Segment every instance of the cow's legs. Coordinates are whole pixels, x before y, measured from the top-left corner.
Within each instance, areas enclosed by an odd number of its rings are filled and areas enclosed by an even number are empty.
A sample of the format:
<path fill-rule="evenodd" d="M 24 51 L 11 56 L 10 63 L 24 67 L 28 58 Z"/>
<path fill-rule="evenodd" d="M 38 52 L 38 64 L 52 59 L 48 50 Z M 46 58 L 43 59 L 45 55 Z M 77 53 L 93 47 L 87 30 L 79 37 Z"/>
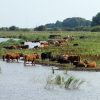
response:
<path fill-rule="evenodd" d="M 33 59 L 32 64 L 33 67 L 33 63 L 35 67 L 35 61 Z"/>
<path fill-rule="evenodd" d="M 26 66 L 26 61 L 24 61 L 24 66 Z"/>

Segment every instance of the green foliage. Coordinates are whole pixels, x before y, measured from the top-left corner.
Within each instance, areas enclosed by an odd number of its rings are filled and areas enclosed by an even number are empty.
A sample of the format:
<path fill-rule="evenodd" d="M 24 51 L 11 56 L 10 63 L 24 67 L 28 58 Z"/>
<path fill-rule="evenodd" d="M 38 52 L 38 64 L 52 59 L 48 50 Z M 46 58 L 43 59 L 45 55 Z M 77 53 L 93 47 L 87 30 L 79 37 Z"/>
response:
<path fill-rule="evenodd" d="M 91 32 L 100 32 L 100 26 L 94 26 L 93 28 L 92 26 Z"/>
<path fill-rule="evenodd" d="M 20 41 L 12 40 L 14 39 L 9 39 L 9 40 L 5 42 L 1 42 L 0 45 L 0 47 L 8 46 L 15 45 L 20 45 Z"/>
<path fill-rule="evenodd" d="M 91 25 L 94 26 L 99 26 L 100 24 L 100 11 L 97 15 L 92 18 L 92 22 Z"/>
<path fill-rule="evenodd" d="M 77 77 L 71 76 L 65 81 L 65 88 L 68 89 L 74 89 L 79 88 L 79 86 L 85 82 L 85 81 L 75 78 Z"/>
<path fill-rule="evenodd" d="M 72 76 L 68 78 L 66 82 L 65 80 L 65 88 L 68 88 L 71 83 L 71 82 L 76 78 Z"/>
<path fill-rule="evenodd" d="M 9 31 L 15 31 L 19 29 L 19 28 L 15 26 L 11 26 L 10 28 L 9 26 Z"/>
<path fill-rule="evenodd" d="M 86 26 L 90 26 L 91 22 L 88 20 L 86 20 L 82 18 L 76 17 L 72 17 L 74 18 L 68 18 L 64 20 L 62 24 L 63 24 L 63 27 L 73 28 Z"/>
<path fill-rule="evenodd" d="M 56 84 L 60 85 L 62 82 L 62 77 L 59 75 L 57 75 L 56 78 Z"/>
<path fill-rule="evenodd" d="M 64 20 L 62 21 L 64 22 L 57 21 L 56 23 L 52 23 L 48 24 L 45 25 L 47 29 L 52 29 L 50 30 L 58 31 L 59 29 L 62 30 L 73 31 L 76 29 L 74 28 L 86 27 L 91 26 L 91 21 L 87 20 L 83 18 L 77 17 L 71 17 L 73 18 L 68 18 Z"/>
<path fill-rule="evenodd" d="M 79 86 L 83 84 L 85 81 L 79 79 L 73 76 L 67 77 L 69 78 L 65 77 L 64 77 L 60 75 L 55 75 L 57 76 L 51 76 L 49 77 L 47 82 L 46 87 L 49 85 L 53 86 L 51 85 L 55 84 L 56 85 L 62 86 L 66 89 L 74 89 L 79 88 Z"/>
<path fill-rule="evenodd" d="M 41 25 L 42 26 L 39 26 L 35 28 L 34 27 L 34 31 L 45 31 L 46 30 L 45 26 Z"/>

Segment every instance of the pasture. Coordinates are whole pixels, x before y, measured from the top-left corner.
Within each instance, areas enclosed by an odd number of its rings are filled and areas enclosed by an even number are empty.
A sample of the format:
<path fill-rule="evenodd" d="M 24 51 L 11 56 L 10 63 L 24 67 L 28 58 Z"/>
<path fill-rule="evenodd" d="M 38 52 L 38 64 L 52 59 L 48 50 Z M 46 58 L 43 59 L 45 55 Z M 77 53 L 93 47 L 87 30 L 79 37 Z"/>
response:
<path fill-rule="evenodd" d="M 20 50 L 16 49 L 12 50 L 7 50 L 1 47 L 3 47 L 6 43 L 8 46 L 7 42 L 5 43 L 0 43 L 0 54 L 1 56 L 6 53 L 9 52 L 20 52 L 26 54 L 32 54 L 33 52 L 36 53 L 41 54 L 43 52 L 47 51 L 51 51 L 53 55 L 63 54 L 74 55 L 80 55 L 81 57 L 81 59 L 87 59 L 91 61 L 95 60 L 98 64 L 99 67 L 100 60 L 99 62 L 100 56 L 100 32 L 76 32 L 60 31 L 55 32 L 51 31 L 36 32 L 32 31 L 27 32 L 19 31 L 8 31 L 10 32 L 5 31 L 1 31 L 0 33 L 0 37 L 7 38 L 17 38 L 22 39 L 19 41 L 23 41 L 30 40 L 28 41 L 37 40 L 48 40 L 49 35 L 54 34 L 61 35 L 62 38 L 68 36 L 70 36 L 74 38 L 74 40 L 66 42 L 66 43 L 61 46 L 57 46 L 51 45 L 47 48 L 45 49 L 26 49 Z M 74 44 L 79 44 L 76 46 L 74 46 Z M 16 44 L 20 43 L 18 42 L 18 40 Z M 48 63 L 52 63 L 54 62 L 50 62 Z M 40 60 L 39 62 L 41 62 Z"/>

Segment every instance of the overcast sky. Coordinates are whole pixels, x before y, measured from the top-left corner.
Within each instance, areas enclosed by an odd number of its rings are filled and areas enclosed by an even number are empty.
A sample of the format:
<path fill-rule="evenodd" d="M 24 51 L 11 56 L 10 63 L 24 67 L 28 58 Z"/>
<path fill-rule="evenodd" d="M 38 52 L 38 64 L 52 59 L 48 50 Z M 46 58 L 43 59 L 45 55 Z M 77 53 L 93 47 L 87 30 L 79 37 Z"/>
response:
<path fill-rule="evenodd" d="M 66 18 L 73 17 L 81 17 L 85 18 L 89 20 L 91 20 L 93 16 L 95 16 L 99 11 L 100 13 L 100 0 L 0 0 L 0 27 L 5 26 L 3 27 L 8 27 L 14 25 L 20 27 L 27 27 L 32 28 L 42 24 L 51 23 L 53 23 L 57 21 L 58 20 L 62 21 Z"/>

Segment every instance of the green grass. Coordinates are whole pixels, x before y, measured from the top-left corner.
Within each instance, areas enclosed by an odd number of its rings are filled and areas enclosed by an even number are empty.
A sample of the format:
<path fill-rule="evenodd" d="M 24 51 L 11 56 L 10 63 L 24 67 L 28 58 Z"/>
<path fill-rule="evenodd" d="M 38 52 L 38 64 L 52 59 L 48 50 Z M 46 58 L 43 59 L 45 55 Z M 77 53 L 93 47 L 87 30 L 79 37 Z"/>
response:
<path fill-rule="evenodd" d="M 4 37 L 7 38 L 5 37 L 16 38 L 20 38 L 24 40 L 33 40 L 37 39 L 44 40 L 48 40 L 49 35 L 52 34 L 58 34 L 62 36 L 62 37 L 69 36 L 67 35 L 75 37 L 74 38 L 74 40 L 64 44 L 63 46 L 57 47 L 52 45 L 47 49 L 39 49 L 23 50 L 13 50 L 13 52 L 21 52 L 25 54 L 29 54 L 35 52 L 41 54 L 41 52 L 47 51 L 51 51 L 53 54 L 54 55 L 63 54 L 67 53 L 65 54 L 71 54 L 80 55 L 82 58 L 83 59 L 97 60 L 95 61 L 100 62 L 99 60 L 100 58 L 100 32 L 70 32 L 66 31 L 50 32 L 51 31 L 45 32 L 47 31 L 40 32 L 28 31 L 30 32 L 16 31 L 9 31 L 11 32 L 4 31 L 0 31 L 0 37 Z M 12 52 L 1 48 L 5 45 L 6 45 L 10 44 L 7 42 L 5 43 L 0 43 L 0 49 L 1 47 L 0 54 L 1 55 L 6 53 L 4 52 Z M 72 45 L 76 43 L 80 44 L 78 45 L 80 46 L 74 46 Z M 85 38 L 84 39 L 80 39 L 80 36 L 85 36 Z"/>

